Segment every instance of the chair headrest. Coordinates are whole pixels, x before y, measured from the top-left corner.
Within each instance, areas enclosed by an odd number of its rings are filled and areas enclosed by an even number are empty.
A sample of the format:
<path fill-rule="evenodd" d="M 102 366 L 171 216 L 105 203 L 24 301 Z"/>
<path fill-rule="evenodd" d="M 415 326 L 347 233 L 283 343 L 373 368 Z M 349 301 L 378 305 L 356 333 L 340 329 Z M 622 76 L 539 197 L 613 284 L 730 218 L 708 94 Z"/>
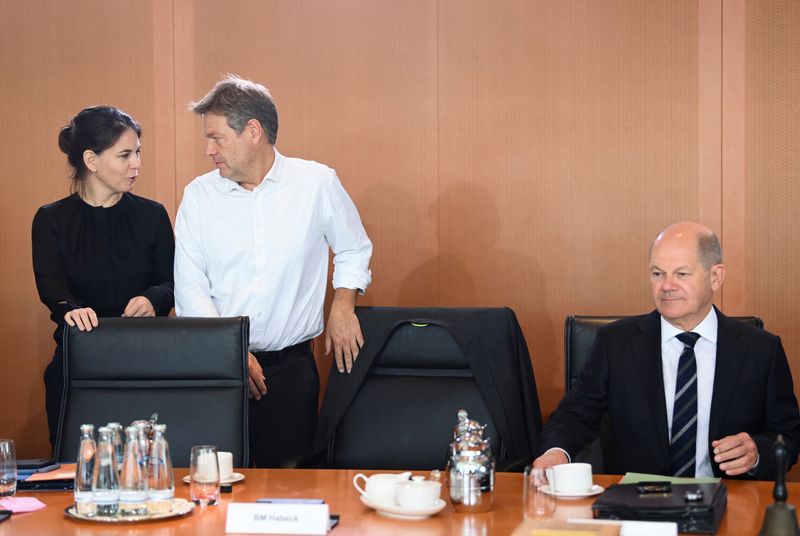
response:
<path fill-rule="evenodd" d="M 469 369 L 466 359 L 453 338 L 448 331 L 440 326 L 431 324 L 417 324 L 406 321 L 393 330 L 373 363 L 373 367 L 432 369 Z"/>
<path fill-rule="evenodd" d="M 73 327 L 65 331 L 64 346 L 72 380 L 138 380 L 223 378 L 235 372 L 237 380 L 245 371 L 239 365 L 242 361 L 242 354 L 246 352 L 249 333 L 247 317 L 219 318 L 154 317 L 150 318 L 102 318 L 98 327 L 90 332 L 82 332 Z"/>

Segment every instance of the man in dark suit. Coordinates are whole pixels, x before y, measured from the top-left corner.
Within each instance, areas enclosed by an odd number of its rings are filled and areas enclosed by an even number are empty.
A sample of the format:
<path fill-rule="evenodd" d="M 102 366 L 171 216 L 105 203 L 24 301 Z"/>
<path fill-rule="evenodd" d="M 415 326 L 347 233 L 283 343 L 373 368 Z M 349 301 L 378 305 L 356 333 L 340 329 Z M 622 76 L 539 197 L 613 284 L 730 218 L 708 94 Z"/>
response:
<path fill-rule="evenodd" d="M 624 319 L 600 330 L 591 356 L 575 388 L 568 393 L 551 416 L 540 437 L 540 454 L 533 466 L 545 467 L 568 462 L 598 435 L 602 418 L 607 412 L 611 430 L 611 449 L 604 453 L 607 473 L 641 472 L 682 476 L 738 476 L 761 479 L 774 478 L 773 443 L 779 433 L 785 438 L 790 466 L 796 461 L 800 444 L 800 417 L 787 361 L 779 337 L 727 317 L 712 305 L 714 291 L 719 290 L 725 275 L 719 240 L 710 230 L 694 222 L 673 224 L 657 236 L 650 248 L 650 279 L 656 310 L 646 315 Z"/>

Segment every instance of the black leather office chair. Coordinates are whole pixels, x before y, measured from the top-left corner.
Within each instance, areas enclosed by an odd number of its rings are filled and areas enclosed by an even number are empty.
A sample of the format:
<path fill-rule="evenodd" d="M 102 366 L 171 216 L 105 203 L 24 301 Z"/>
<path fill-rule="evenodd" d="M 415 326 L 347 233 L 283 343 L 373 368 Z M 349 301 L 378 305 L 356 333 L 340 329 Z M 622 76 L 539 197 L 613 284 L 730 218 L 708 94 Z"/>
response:
<path fill-rule="evenodd" d="M 565 394 L 576 384 L 583 368 L 590 356 L 599 329 L 618 320 L 627 318 L 623 316 L 568 316 L 565 321 L 564 340 L 565 370 Z M 603 448 L 607 449 L 609 444 L 610 431 L 606 417 L 604 419 L 601 428 L 601 433 L 599 437 L 578 455 L 574 461 L 583 461 L 592 464 L 594 474 L 603 473 L 603 460 L 602 456 Z M 733 317 L 741 321 L 749 323 L 761 329 L 765 326 L 763 320 L 758 317 L 751 316 Z"/>
<path fill-rule="evenodd" d="M 327 451 L 327 466 L 336 468 L 441 470 L 445 465 L 459 408 L 467 409 L 470 417 L 484 424 L 499 470 L 521 469 L 533 456 L 541 419 L 529 354 L 514 314 L 510 309 L 432 309 L 360 307 L 356 310 L 366 342 L 351 374 L 339 374 L 333 367 L 320 416 L 316 445 Z"/>
<path fill-rule="evenodd" d="M 65 331 L 63 344 L 65 387 L 54 454 L 58 461 L 73 462 L 77 457 L 81 424 L 92 423 L 96 428 L 110 421 L 120 422 L 125 426 L 136 419 L 149 419 L 152 413 L 158 413 L 158 422 L 166 424 L 173 466 L 188 467 L 191 445 L 214 444 L 221 450 L 232 452 L 235 467 L 248 467 L 249 461 L 247 416 L 248 410 L 247 356 L 249 335 L 248 317 L 223 318 L 103 318 L 92 332 L 82 332 L 73 327 Z"/>

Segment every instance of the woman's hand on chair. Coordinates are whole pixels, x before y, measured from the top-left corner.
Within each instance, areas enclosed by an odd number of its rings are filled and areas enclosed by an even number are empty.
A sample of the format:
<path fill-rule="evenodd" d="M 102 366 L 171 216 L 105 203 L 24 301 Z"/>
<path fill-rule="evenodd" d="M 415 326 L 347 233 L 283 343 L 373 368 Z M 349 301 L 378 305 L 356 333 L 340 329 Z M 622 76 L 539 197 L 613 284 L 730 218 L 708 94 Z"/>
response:
<path fill-rule="evenodd" d="M 87 307 L 85 308 L 78 308 L 67 312 L 64 317 L 65 322 L 70 326 L 76 326 L 81 331 L 91 331 L 93 328 L 98 326 L 98 319 L 96 313 L 92 308 Z"/>
<path fill-rule="evenodd" d="M 150 300 L 143 296 L 136 296 L 130 299 L 121 317 L 151 317 L 156 315 L 154 308 Z"/>

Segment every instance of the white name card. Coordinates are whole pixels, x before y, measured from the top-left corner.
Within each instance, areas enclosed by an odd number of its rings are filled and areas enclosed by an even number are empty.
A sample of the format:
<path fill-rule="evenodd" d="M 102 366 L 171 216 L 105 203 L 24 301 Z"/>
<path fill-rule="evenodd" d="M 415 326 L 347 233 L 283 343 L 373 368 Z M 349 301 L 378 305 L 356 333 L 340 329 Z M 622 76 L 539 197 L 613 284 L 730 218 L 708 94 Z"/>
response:
<path fill-rule="evenodd" d="M 329 524 L 329 506 L 325 504 L 278 504 L 256 503 L 230 503 L 227 510 L 226 525 L 226 533 L 259 534 L 301 534 L 324 535 L 328 532 Z"/>
<path fill-rule="evenodd" d="M 615 525 L 620 526 L 620 536 L 678 536 L 677 523 L 673 522 L 652 522 L 646 521 L 591 519 L 577 518 L 571 518 L 566 521 L 571 523 L 605 525 Z"/>

